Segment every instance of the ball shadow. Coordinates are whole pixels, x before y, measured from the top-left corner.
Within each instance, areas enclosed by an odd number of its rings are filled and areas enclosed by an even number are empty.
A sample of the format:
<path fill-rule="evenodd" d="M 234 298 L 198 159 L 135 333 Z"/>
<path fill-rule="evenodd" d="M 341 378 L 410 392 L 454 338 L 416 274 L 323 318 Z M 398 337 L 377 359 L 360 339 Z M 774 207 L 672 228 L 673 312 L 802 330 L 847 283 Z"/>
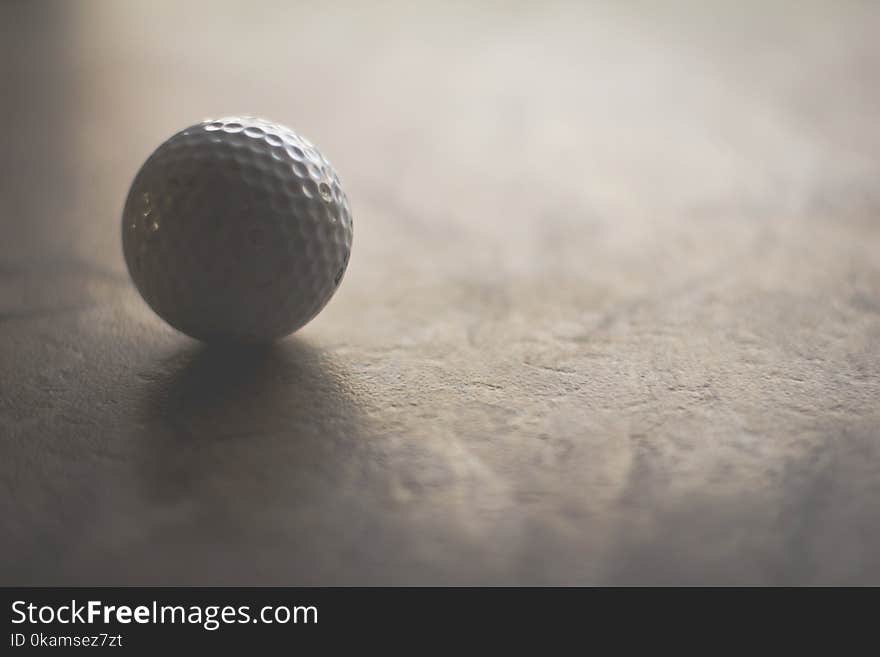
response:
<path fill-rule="evenodd" d="M 292 440 L 304 433 L 313 433 L 329 423 L 335 428 L 355 423 L 356 410 L 341 366 L 330 357 L 301 340 L 292 339 L 282 343 L 267 345 L 195 345 L 178 352 L 162 363 L 162 371 L 153 377 L 155 385 L 148 395 L 146 421 L 172 433 L 177 440 L 210 441 L 240 437 L 276 430 L 282 431 Z"/>
<path fill-rule="evenodd" d="M 138 580 L 198 583 L 268 583 L 303 581 L 305 564 L 320 563 L 322 546 L 309 536 L 323 536 L 324 544 L 334 541 L 357 512 L 348 501 L 357 490 L 364 460 L 368 458 L 364 416 L 355 399 L 350 374 L 339 361 L 296 337 L 268 347 L 189 346 L 157 365 L 159 371 L 150 377 L 142 419 L 145 431 L 139 486 L 152 511 L 141 548 L 130 555 L 129 567 L 141 571 Z"/>

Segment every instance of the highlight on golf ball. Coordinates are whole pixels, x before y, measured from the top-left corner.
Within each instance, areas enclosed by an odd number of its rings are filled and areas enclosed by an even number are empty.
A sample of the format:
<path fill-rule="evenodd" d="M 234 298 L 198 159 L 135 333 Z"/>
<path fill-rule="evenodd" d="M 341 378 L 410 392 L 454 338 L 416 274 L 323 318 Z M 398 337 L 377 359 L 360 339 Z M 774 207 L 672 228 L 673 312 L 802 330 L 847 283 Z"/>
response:
<path fill-rule="evenodd" d="M 153 152 L 135 176 L 124 207 L 122 222 L 123 252 L 132 279 L 147 304 L 171 326 L 192 337 L 209 342 L 265 342 L 279 339 L 301 328 L 321 311 L 339 286 L 349 261 L 352 239 L 352 219 L 348 201 L 332 164 L 307 140 L 281 124 L 251 117 L 229 117 L 197 123 L 173 135 Z"/>

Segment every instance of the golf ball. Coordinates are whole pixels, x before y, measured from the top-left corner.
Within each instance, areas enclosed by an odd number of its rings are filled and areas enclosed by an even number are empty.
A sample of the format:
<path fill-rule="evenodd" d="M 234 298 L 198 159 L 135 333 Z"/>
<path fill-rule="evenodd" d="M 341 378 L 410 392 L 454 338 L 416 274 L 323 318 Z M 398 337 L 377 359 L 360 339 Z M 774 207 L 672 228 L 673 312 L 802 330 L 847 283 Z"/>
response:
<path fill-rule="evenodd" d="M 123 209 L 122 226 L 124 256 L 133 282 L 148 305 L 171 326 L 192 337 L 207 341 L 264 342 L 278 339 L 302 327 L 320 312 L 339 286 L 349 261 L 352 238 L 352 220 L 348 202 L 332 164 L 308 141 L 282 125 L 251 117 L 229 117 L 197 123 L 179 132 L 160 145 L 136 174 Z"/>

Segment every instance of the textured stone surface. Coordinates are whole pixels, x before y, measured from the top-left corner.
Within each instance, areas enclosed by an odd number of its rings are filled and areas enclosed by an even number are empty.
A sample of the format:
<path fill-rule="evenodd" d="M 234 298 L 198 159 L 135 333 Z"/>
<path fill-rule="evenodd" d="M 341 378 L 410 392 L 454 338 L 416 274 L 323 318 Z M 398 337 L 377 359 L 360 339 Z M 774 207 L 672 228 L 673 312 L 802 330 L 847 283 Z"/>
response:
<path fill-rule="evenodd" d="M 0 68 L 4 80 L 0 266 L 0 580 L 3 584 L 238 583 L 269 584 L 880 583 L 880 133 L 877 129 L 880 14 L 872 2 L 722 3 L 547 5 L 500 10 L 397 4 L 266 10 L 251 6 L 106 3 L 3 4 L 0 10 Z M 261 114 L 301 130 L 331 154 L 351 200 L 357 231 L 347 278 L 327 309 L 301 332 L 266 351 L 209 350 L 171 330 L 150 312 L 128 280 L 119 242 L 119 217 L 131 177 L 151 149 L 181 125 L 225 113 Z"/>

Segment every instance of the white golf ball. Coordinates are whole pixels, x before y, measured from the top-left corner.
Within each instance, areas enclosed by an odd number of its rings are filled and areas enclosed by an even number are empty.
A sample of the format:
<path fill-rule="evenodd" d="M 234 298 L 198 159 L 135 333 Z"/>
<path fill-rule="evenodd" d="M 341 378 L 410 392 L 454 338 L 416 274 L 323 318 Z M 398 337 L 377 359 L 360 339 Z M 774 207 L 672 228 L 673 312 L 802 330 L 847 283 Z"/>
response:
<path fill-rule="evenodd" d="M 302 327 L 324 307 L 339 286 L 349 260 L 352 238 L 352 220 L 348 202 L 332 165 L 311 143 L 282 125 L 251 117 L 229 117 L 202 122 L 180 131 L 157 148 L 140 169 L 131 186 L 122 216 L 123 251 L 131 277 L 147 304 L 171 326 L 195 338 L 207 341 L 262 342 L 278 339 Z"/>

